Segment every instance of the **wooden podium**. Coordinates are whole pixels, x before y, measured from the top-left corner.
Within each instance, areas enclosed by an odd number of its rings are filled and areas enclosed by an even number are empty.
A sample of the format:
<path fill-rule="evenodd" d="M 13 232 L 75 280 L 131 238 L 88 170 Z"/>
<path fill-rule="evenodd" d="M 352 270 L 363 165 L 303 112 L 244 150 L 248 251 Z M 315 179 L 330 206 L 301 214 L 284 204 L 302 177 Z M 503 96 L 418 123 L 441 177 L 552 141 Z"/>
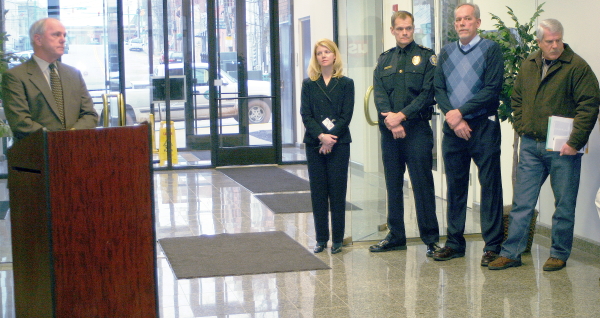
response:
<path fill-rule="evenodd" d="M 137 126 L 51 132 L 41 130 L 16 143 L 8 152 L 8 161 L 13 259 L 15 310 L 18 317 L 158 317 L 156 262 L 156 244 L 153 211 L 153 183 L 149 126 L 144 124 Z"/>

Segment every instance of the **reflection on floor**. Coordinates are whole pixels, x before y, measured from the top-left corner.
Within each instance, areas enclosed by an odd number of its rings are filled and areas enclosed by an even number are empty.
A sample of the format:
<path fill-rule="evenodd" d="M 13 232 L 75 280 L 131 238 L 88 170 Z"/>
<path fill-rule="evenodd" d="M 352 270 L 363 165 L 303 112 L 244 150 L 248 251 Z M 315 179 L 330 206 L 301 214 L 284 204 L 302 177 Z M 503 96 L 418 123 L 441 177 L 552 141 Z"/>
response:
<path fill-rule="evenodd" d="M 599 257 L 575 250 L 564 271 L 544 272 L 540 268 L 548 256 L 548 239 L 537 235 L 531 252 L 523 258 L 524 266 L 500 271 L 491 271 L 479 265 L 483 244 L 479 235 L 470 235 L 466 257 L 439 263 L 425 256 L 425 246 L 416 239 L 409 244 L 408 250 L 374 254 L 368 251 L 368 242 L 344 247 L 343 253 L 332 255 L 328 251 L 317 255 L 333 269 L 329 270 L 212 278 L 176 280 L 162 251 L 158 256 L 158 286 L 161 317 L 441 317 L 594 317 L 600 312 Z M 215 169 L 155 173 L 156 226 L 158 238 L 206 234 L 274 231 L 283 231 L 310 250 L 315 243 L 311 213 L 274 214 L 245 189 Z M 14 305 L 10 241 L 10 219 L 0 221 L 0 317 L 14 317 Z M 348 200 L 366 210 L 385 210 L 385 202 L 379 179 L 352 170 Z M 306 178 L 306 170 L 303 165 L 281 167 Z M 352 228 L 369 218 L 352 212 Z M 6 196 L 5 181 L 1 181 L 0 200 Z M 366 231 L 352 236 L 370 236 Z M 412 211 L 407 213 L 407 220 L 414 218 Z"/>

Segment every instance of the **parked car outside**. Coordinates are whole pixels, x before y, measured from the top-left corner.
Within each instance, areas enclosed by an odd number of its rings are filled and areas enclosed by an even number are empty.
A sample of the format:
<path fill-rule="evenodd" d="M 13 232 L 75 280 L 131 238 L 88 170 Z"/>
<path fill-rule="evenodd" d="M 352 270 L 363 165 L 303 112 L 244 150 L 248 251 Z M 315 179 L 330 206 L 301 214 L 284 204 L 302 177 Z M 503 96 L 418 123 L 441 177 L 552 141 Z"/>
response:
<path fill-rule="evenodd" d="M 143 40 L 139 38 L 134 38 L 129 41 L 129 50 L 132 51 L 143 51 L 144 45 Z"/>
<path fill-rule="evenodd" d="M 248 115 L 249 123 L 253 124 L 270 122 L 271 117 L 271 99 L 267 97 L 271 95 L 271 83 L 267 81 L 248 80 Z M 194 77 L 196 81 L 193 91 L 195 106 L 194 112 L 196 119 L 209 119 L 208 63 L 196 63 L 193 68 L 195 73 Z M 131 105 L 134 111 L 138 122 L 148 119 L 150 111 L 150 85 L 140 85 L 140 83 L 132 83 L 131 88 L 126 90 L 126 103 Z M 220 76 L 222 81 L 221 96 L 237 98 L 238 87 L 237 80 L 222 70 Z M 230 118 L 239 119 L 238 108 L 238 103 L 236 99 L 222 101 L 219 112 L 222 118 Z M 185 104 L 181 101 L 172 101 L 170 104 L 172 121 L 182 121 L 185 117 Z M 170 76 L 179 77 L 184 76 L 183 63 L 169 64 Z M 155 108 L 155 120 L 164 120 L 165 116 L 164 103 L 156 103 Z M 154 72 L 154 78 L 162 78 L 164 74 L 164 67 L 158 66 Z"/>
<path fill-rule="evenodd" d="M 184 53 L 180 52 L 169 51 L 169 63 L 182 63 L 183 61 L 183 54 Z M 162 54 L 159 62 L 160 64 L 164 64 L 164 54 Z"/>

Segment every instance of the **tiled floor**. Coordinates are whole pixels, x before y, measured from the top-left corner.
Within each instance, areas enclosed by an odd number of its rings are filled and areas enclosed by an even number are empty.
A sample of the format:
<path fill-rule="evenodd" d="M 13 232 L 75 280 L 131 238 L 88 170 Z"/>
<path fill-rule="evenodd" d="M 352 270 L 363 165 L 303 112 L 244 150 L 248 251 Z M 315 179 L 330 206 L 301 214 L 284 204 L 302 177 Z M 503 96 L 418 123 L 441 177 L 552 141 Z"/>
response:
<path fill-rule="evenodd" d="M 491 271 L 479 265 L 483 245 L 479 235 L 469 235 L 466 257 L 439 263 L 425 256 L 425 246 L 417 239 L 411 240 L 408 250 L 374 254 L 368 251 L 369 243 L 361 242 L 345 247 L 342 253 L 334 255 L 324 252 L 316 255 L 333 268 L 327 270 L 182 280 L 176 280 L 165 256 L 158 252 L 158 286 L 161 317 L 443 317 L 598 317 L 600 310 L 600 274 L 599 257 L 575 250 L 565 269 L 557 272 L 542 272 L 541 267 L 548 256 L 548 239 L 537 235 L 530 255 L 523 256 L 524 266 L 500 271 Z M 315 244 L 311 213 L 274 214 L 245 189 L 215 169 L 155 173 L 157 238 L 206 234 L 275 231 L 283 231 L 310 250 Z M 359 215 L 350 215 L 353 237 L 364 221 L 376 224 L 382 220 L 368 220 L 367 211 L 385 209 L 384 192 L 380 188 L 379 177 L 352 171 L 348 201 L 364 209 Z M 0 221 L 0 318 L 14 317 L 10 236 L 10 219 Z M 305 166 L 297 165 L 281 167 L 306 178 Z M 406 216 L 409 235 L 416 233 L 412 209 Z M 466 227 L 474 231 L 478 227 L 476 217 L 471 216 Z M 0 200 L 6 193 L 4 180 L 0 185 Z M 412 205 L 409 190 L 407 206 Z M 373 239 L 383 233 L 373 233 Z"/>

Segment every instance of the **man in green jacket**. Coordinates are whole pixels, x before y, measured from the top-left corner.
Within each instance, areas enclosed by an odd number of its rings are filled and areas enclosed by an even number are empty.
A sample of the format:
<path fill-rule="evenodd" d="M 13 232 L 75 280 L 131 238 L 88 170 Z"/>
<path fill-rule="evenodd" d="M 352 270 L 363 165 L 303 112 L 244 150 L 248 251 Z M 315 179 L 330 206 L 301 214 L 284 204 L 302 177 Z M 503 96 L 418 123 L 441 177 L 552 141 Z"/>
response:
<path fill-rule="evenodd" d="M 547 19 L 538 24 L 537 39 L 540 49 L 524 61 L 517 77 L 511 98 L 514 111 L 514 127 L 521 137 L 521 144 L 517 177 L 507 239 L 503 244 L 499 258 L 489 264 L 488 269 L 497 270 L 521 265 L 521 253 L 526 249 L 528 238 L 528 229 L 542 185 L 549 174 L 555 199 L 555 210 L 552 223 L 552 242 L 549 258 L 543 266 L 543 271 L 554 271 L 564 268 L 571 251 L 573 238 L 575 209 L 580 179 L 582 153 L 577 153 L 587 142 L 599 112 L 600 98 L 599 83 L 590 66 L 566 44 L 563 43 L 563 28 L 560 22 L 554 19 Z M 546 151 L 546 140 L 549 116 L 573 118 L 573 129 L 566 143 L 557 151 Z"/>

